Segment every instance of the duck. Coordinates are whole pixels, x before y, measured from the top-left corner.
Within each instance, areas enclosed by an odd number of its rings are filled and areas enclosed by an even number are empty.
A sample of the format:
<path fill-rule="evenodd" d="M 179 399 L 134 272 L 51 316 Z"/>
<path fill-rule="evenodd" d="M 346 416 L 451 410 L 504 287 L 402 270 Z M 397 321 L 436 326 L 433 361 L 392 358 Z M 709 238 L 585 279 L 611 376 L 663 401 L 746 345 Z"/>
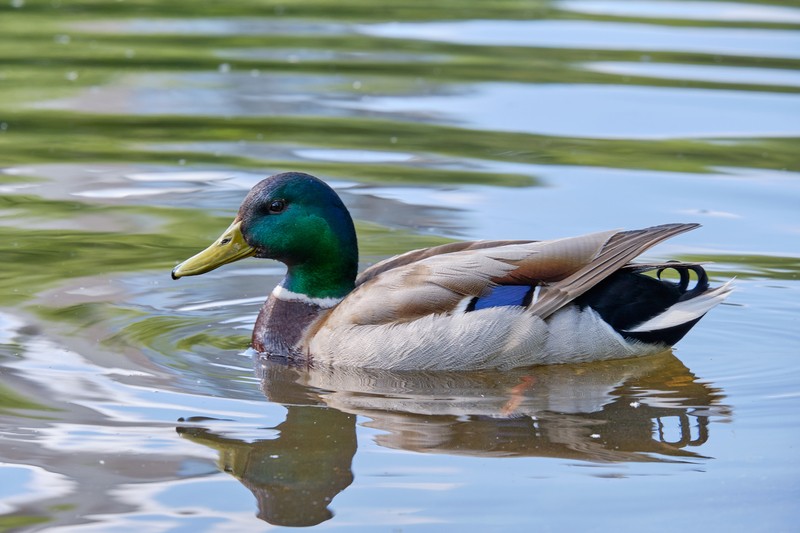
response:
<path fill-rule="evenodd" d="M 247 257 L 274 259 L 286 265 L 285 278 L 270 292 L 255 321 L 250 347 L 260 354 L 312 365 L 419 371 L 506 369 L 544 364 L 572 363 L 646 356 L 670 350 L 707 312 L 725 300 L 732 290 L 731 281 L 712 289 L 702 264 L 676 261 L 641 263 L 631 261 L 654 245 L 700 226 L 694 223 L 672 223 L 634 230 L 611 230 L 552 240 L 488 240 L 456 242 L 409 251 L 376 263 L 359 273 L 358 241 L 352 217 L 336 192 L 322 180 L 302 172 L 283 172 L 260 181 L 246 195 L 232 223 L 209 247 L 179 264 L 170 272 L 173 279 L 202 274 Z M 667 268 L 677 272 L 676 282 L 661 278 Z"/>

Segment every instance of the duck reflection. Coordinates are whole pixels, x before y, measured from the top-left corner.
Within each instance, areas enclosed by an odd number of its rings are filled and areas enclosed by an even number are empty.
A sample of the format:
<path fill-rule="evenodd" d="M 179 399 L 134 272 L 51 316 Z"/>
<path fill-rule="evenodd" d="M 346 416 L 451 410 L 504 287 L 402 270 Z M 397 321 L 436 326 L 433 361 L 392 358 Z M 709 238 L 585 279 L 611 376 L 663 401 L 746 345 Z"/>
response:
<path fill-rule="evenodd" d="M 286 420 L 274 428 L 278 433 L 277 439 L 248 441 L 231 437 L 201 425 L 212 420 L 197 418 L 186 420 L 194 425 L 177 427 L 178 434 L 219 451 L 219 468 L 234 476 L 255 495 L 258 505 L 258 517 L 274 525 L 297 526 L 312 526 L 329 519 L 334 515 L 327 507 L 332 499 L 353 481 L 351 465 L 356 449 L 355 416 L 331 408 L 297 405 L 287 406 Z"/>
<path fill-rule="evenodd" d="M 268 361 L 260 361 L 262 383 L 266 394 L 272 401 L 281 401 L 277 392 L 289 381 L 317 391 L 324 404 L 342 411 L 370 418 L 363 425 L 385 431 L 376 438 L 380 446 L 421 452 L 454 453 L 481 456 L 543 456 L 579 459 L 590 461 L 646 461 L 704 457 L 696 451 L 708 440 L 710 418 L 730 416 L 721 391 L 699 380 L 671 352 L 654 357 L 576 365 L 553 365 L 507 371 L 432 373 L 330 368 L 298 369 Z"/>
<path fill-rule="evenodd" d="M 709 423 L 731 416 L 720 390 L 696 378 L 671 352 L 649 358 L 575 365 L 556 365 L 506 371 L 431 373 L 332 368 L 300 368 L 281 361 L 257 358 L 256 371 L 267 399 L 286 405 L 289 411 L 285 421 L 275 428 L 281 433 L 273 440 L 248 443 L 195 426 L 177 429 L 184 435 L 220 450 L 221 467 L 239 478 L 258 498 L 260 517 L 275 525 L 308 525 L 319 523 L 332 515 L 327 506 L 336 494 L 353 482 L 350 465 L 356 450 L 355 416 L 361 416 L 365 426 L 381 430 L 376 442 L 385 447 L 419 452 L 491 456 L 539 456 L 598 462 L 659 461 L 702 461 L 706 459 L 699 451 L 709 438 Z"/>

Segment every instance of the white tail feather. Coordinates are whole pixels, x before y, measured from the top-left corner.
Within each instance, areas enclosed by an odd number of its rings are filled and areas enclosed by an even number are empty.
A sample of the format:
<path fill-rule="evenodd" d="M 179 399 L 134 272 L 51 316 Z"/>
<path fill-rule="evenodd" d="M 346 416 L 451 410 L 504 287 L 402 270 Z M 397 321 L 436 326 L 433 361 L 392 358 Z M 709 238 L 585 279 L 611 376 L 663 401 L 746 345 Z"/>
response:
<path fill-rule="evenodd" d="M 625 332 L 630 333 L 656 331 L 678 326 L 700 318 L 711 309 L 726 299 L 733 289 L 731 280 L 724 284 L 701 295 L 672 305 L 660 314 Z"/>

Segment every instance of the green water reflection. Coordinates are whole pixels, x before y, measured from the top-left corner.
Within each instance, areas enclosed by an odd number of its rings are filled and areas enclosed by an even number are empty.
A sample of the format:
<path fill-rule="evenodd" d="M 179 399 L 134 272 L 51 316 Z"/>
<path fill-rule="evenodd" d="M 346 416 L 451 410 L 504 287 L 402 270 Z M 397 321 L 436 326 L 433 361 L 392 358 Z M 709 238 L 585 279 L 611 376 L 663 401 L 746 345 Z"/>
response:
<path fill-rule="evenodd" d="M 138 108 L 124 91 L 115 97 L 127 106 L 111 116 L 94 115 L 104 105 L 92 92 L 124 76 L 163 72 L 213 72 L 261 77 L 308 74 L 354 77 L 360 89 L 344 88 L 361 96 L 411 91 L 422 80 L 433 87 L 446 83 L 490 80 L 546 84 L 612 84 L 763 91 L 766 87 L 747 83 L 726 84 L 608 74 L 580 67 L 584 62 L 640 62 L 643 54 L 637 51 L 542 48 L 477 46 L 372 37 L 357 32 L 359 22 L 371 19 L 404 20 L 434 20 L 454 18 L 552 20 L 577 16 L 557 3 L 504 2 L 458 3 L 383 6 L 379 13 L 365 3 L 352 2 L 332 10 L 314 2 L 288 6 L 278 3 L 228 3 L 225 7 L 171 6 L 132 2 L 109 5 L 93 2 L 26 2 L 19 8 L 0 6 L 0 46 L 4 61 L 0 71 L 0 144 L 6 164 L 49 161 L 115 161 L 208 164 L 263 168 L 287 166 L 288 161 L 266 161 L 220 154 L 144 149 L 142 145 L 181 141 L 240 141 L 419 152 L 523 162 L 698 171 L 718 166 L 743 166 L 797 170 L 800 166 L 796 152 L 797 138 L 736 139 L 736 150 L 724 143 L 681 139 L 657 141 L 583 139 L 495 132 L 490 135 L 468 129 L 348 117 L 215 116 L 214 106 L 198 102 L 197 116 L 123 116 L 148 113 L 146 101 Z M 307 171 L 360 180 L 458 183 L 527 184 L 521 177 L 498 174 L 469 174 L 439 170 L 366 165 L 345 170 L 337 165 L 306 164 Z M 646 62 L 797 70 L 797 59 L 660 52 L 647 52 Z M 238 58 L 226 62 L 225 51 L 293 50 L 350 53 L 318 61 L 293 60 L 290 52 L 284 60 Z M 35 103 L 86 93 L 87 106 L 74 105 L 85 112 L 35 111 Z M 281 22 L 291 25 L 295 17 L 315 17 L 323 9 L 332 33 L 320 32 L 321 23 L 296 32 L 280 32 Z M 363 56 L 379 57 L 382 52 L 408 55 L 393 61 L 364 61 Z M 256 35 L 241 34 L 239 29 L 261 22 L 267 27 Z M 773 93 L 798 93 L 798 87 L 773 85 L 766 88 Z M 660 25 L 697 25 L 696 21 L 661 20 Z M 111 17 L 136 17 L 135 24 L 115 23 Z M 747 27 L 747 23 L 715 22 L 716 26 Z M 244 14 L 277 18 L 227 18 Z M 335 19 L 357 26 L 336 26 Z M 146 17 L 179 17 L 151 21 Z M 423 51 L 427 60 L 415 59 Z M 771 28 L 787 27 L 776 22 Z"/>

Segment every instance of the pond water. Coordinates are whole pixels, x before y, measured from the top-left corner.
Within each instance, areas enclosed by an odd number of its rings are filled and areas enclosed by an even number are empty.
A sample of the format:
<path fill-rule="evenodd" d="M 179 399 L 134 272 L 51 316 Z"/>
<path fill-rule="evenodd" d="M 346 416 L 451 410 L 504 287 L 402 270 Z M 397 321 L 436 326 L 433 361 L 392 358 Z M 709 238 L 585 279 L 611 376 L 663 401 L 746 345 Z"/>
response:
<path fill-rule="evenodd" d="M 800 327 L 800 8 L 788 2 L 585 1 L 421 2 L 252 2 L 172 3 L 14 0 L 0 5 L 0 427 L 0 531 L 259 531 L 282 525 L 370 531 L 563 531 L 793 531 L 800 516 Z M 637 360 L 518 369 L 510 372 L 412 373 L 297 368 L 256 358 L 246 347 L 259 306 L 284 271 L 278 262 L 250 260 L 173 283 L 170 268 L 219 236 L 249 188 L 268 174 L 291 169 L 313 173 L 335 186 L 356 219 L 363 266 L 407 250 L 457 239 L 548 238 L 682 221 L 704 225 L 648 252 L 645 259 L 704 260 L 715 284 L 735 277 L 736 291 L 669 353 Z"/>

